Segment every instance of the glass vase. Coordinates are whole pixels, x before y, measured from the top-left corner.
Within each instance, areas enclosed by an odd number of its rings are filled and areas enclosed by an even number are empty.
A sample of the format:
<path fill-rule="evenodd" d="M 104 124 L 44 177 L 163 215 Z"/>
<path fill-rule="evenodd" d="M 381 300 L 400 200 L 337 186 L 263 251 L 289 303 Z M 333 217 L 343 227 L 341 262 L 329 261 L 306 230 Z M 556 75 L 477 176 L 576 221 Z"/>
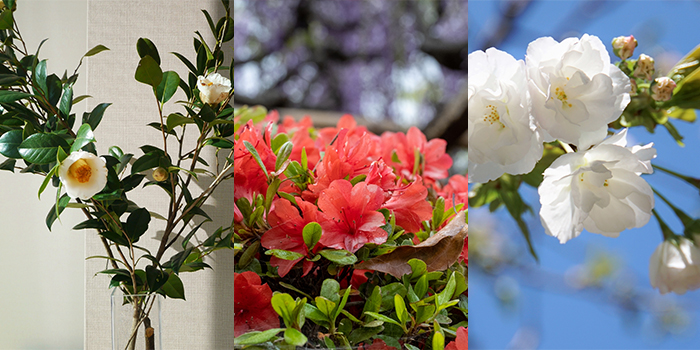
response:
<path fill-rule="evenodd" d="M 114 288 L 111 297 L 111 308 L 112 350 L 162 350 L 161 337 L 161 304 L 163 297 L 157 294 L 124 294 L 123 290 L 119 288 Z"/>

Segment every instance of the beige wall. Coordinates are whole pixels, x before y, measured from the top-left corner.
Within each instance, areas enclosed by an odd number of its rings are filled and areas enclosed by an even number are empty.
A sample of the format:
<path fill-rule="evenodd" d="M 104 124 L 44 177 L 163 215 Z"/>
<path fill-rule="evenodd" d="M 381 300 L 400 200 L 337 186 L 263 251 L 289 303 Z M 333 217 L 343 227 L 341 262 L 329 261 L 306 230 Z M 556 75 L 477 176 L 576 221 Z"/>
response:
<path fill-rule="evenodd" d="M 78 211 L 66 211 L 51 233 L 44 227 L 44 218 L 54 201 L 48 190 L 39 202 L 35 195 L 42 179 L 32 175 L 0 172 L 0 197 L 6 202 L 0 203 L 0 261 L 3 265 L 0 274 L 0 349 L 80 349 L 110 349 L 110 329 L 108 276 L 94 276 L 105 264 L 97 260 L 84 261 L 85 256 L 105 254 L 94 231 L 76 232 L 69 229 L 83 219 Z M 216 20 L 221 7 L 219 0 L 180 1 L 154 0 L 20 0 L 17 15 L 23 33 L 35 48 L 41 38 L 51 37 L 42 49 L 42 56 L 49 57 L 49 69 L 58 72 L 74 68 L 80 57 L 88 49 L 100 43 L 112 49 L 86 61 L 75 94 L 88 94 L 94 97 L 78 105 L 78 114 L 103 102 L 113 102 L 96 133 L 99 153 L 105 153 L 109 146 L 118 145 L 126 151 L 141 156 L 138 145 L 157 144 L 160 136 L 145 124 L 157 120 L 157 109 L 149 87 L 134 81 L 133 76 L 138 60 L 135 45 L 138 37 L 148 37 L 158 46 L 165 70 L 174 70 L 186 77 L 186 68 L 168 52 L 177 51 L 193 60 L 192 39 L 195 29 L 207 34 L 208 27 L 200 9 L 207 8 Z M 231 251 L 219 251 L 208 262 L 215 269 L 182 276 L 188 301 L 166 300 L 163 305 L 163 349 L 233 349 L 233 255 Z M 220 223 L 231 219 L 233 182 L 223 187 L 204 209 Z M 144 190 L 133 191 L 130 200 L 163 214 L 164 194 L 153 186 Z M 162 222 L 155 220 L 142 240 L 146 246 L 155 249 Z"/>

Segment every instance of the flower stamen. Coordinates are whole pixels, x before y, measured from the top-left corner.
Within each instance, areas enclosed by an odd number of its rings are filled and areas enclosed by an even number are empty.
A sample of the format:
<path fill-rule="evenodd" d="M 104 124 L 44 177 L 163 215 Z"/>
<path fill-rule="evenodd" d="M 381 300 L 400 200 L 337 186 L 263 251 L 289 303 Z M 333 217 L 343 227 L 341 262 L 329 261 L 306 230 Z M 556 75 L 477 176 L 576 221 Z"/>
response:
<path fill-rule="evenodd" d="M 500 115 L 497 110 L 498 109 L 494 106 L 489 104 L 486 108 L 491 110 L 491 112 L 485 115 L 484 116 L 483 121 L 492 125 L 495 123 L 500 124 L 501 128 L 505 128 L 505 126 L 500 120 Z"/>
<path fill-rule="evenodd" d="M 92 170 L 88 162 L 84 159 L 78 159 L 70 166 L 68 171 L 71 177 L 75 178 L 79 183 L 85 183 L 89 181 L 92 175 Z"/>

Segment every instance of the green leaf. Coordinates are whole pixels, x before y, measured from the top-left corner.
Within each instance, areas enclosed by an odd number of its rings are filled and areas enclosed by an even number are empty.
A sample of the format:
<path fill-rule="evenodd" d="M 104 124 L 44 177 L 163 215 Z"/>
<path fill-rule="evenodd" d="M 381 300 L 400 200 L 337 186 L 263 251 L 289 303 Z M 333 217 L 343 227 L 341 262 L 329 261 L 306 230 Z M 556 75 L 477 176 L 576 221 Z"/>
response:
<path fill-rule="evenodd" d="M 94 134 L 89 124 L 83 124 L 79 129 L 76 135 L 76 139 L 70 149 L 70 153 L 78 151 L 88 144 L 95 141 Z"/>
<path fill-rule="evenodd" d="M 47 75 L 47 60 L 43 60 L 38 63 L 34 69 L 34 73 L 33 74 L 32 79 L 38 87 L 41 92 L 45 94 L 48 92 L 46 83 Z"/>
<path fill-rule="evenodd" d="M 131 170 L 131 174 L 134 174 L 160 166 L 160 160 L 163 156 L 163 154 L 159 152 L 151 152 L 145 154 L 136 160 L 132 166 Z"/>
<path fill-rule="evenodd" d="M 22 157 L 18 149 L 23 140 L 22 137 L 22 130 L 12 130 L 1 135 L 0 136 L 0 154 L 8 158 L 17 159 L 21 159 Z"/>
<path fill-rule="evenodd" d="M 374 288 L 369 298 L 367 298 L 364 306 L 363 307 L 363 315 L 366 311 L 375 312 L 379 312 L 381 307 L 382 299 L 381 287 L 377 285 Z"/>
<path fill-rule="evenodd" d="M 351 265 L 357 262 L 357 257 L 349 251 L 343 250 L 331 250 L 327 249 L 319 252 L 320 255 L 329 260 L 340 265 Z"/>
<path fill-rule="evenodd" d="M 45 221 L 47 226 L 50 232 L 53 224 L 58 218 L 59 215 L 61 214 L 68 204 L 71 198 L 65 193 L 50 210 L 47 216 Z"/>
<path fill-rule="evenodd" d="M 399 295 L 395 295 L 394 298 L 394 303 L 395 311 L 400 322 L 404 325 L 407 323 L 410 318 L 408 311 L 406 308 L 405 302 L 403 298 Z"/>
<path fill-rule="evenodd" d="M 304 257 L 304 255 L 299 253 L 285 250 L 275 249 L 270 249 L 265 252 L 266 255 L 273 255 L 278 258 L 281 259 L 285 260 L 289 260 L 291 261 L 300 259 Z"/>
<path fill-rule="evenodd" d="M 234 338 L 234 345 L 250 345 L 264 343 L 269 341 L 275 337 L 277 333 L 281 332 L 284 329 L 278 328 L 272 329 L 260 332 L 261 331 L 255 331 L 246 333 L 238 337 Z"/>
<path fill-rule="evenodd" d="M 286 141 L 281 147 L 278 153 L 277 152 L 277 157 L 275 165 L 275 171 L 279 171 L 279 170 L 284 162 L 288 160 L 291 153 L 293 149 L 293 145 L 291 141 Z"/>
<path fill-rule="evenodd" d="M 57 172 L 59 168 L 59 164 L 56 164 L 45 177 L 39 189 L 38 193 L 38 197 L 40 200 L 40 197 L 43 192 L 46 188 L 48 184 Z"/>
<path fill-rule="evenodd" d="M 87 220 L 82 222 L 78 224 L 73 227 L 73 230 L 90 229 L 105 229 L 105 225 L 104 224 L 101 220 L 97 219 L 89 219 Z"/>
<path fill-rule="evenodd" d="M 329 322 L 328 316 L 323 313 L 316 307 L 308 303 L 304 305 L 304 307 L 303 312 L 305 317 L 312 320 L 317 323 Z"/>
<path fill-rule="evenodd" d="M 0 90 L 0 103 L 8 103 L 12 102 L 29 97 L 33 96 L 33 95 L 26 93 L 16 91 L 4 90 Z"/>
<path fill-rule="evenodd" d="M 101 121 L 103 117 L 105 111 L 107 107 L 111 106 L 111 103 L 102 103 L 93 108 L 93 110 L 89 113 L 84 114 L 82 122 L 83 124 L 85 123 L 89 124 L 92 130 L 96 130 L 97 127 Z"/>
<path fill-rule="evenodd" d="M 156 47 L 152 41 L 146 38 L 139 38 L 137 42 L 137 51 L 141 59 L 147 56 L 152 57 L 154 61 L 159 65 L 161 64 L 160 56 Z"/>
<path fill-rule="evenodd" d="M 293 328 L 287 328 L 285 331 L 284 335 L 285 341 L 286 342 L 291 345 L 298 346 L 303 346 L 307 341 L 307 337 L 304 335 L 299 331 Z"/>
<path fill-rule="evenodd" d="M 147 281 L 150 292 L 154 292 L 161 288 L 167 281 L 168 283 L 169 278 L 168 274 L 162 271 L 151 265 L 147 265 L 145 270 L 146 270 Z"/>
<path fill-rule="evenodd" d="M 162 79 L 160 83 L 156 89 L 156 97 L 161 103 L 165 103 L 171 99 L 175 92 L 176 92 L 180 82 L 180 77 L 176 72 L 172 71 L 167 71 L 162 73 Z"/>
<path fill-rule="evenodd" d="M 304 242 L 309 250 L 313 249 L 321 238 L 322 231 L 322 227 L 316 222 L 310 222 L 304 227 L 303 232 L 303 238 Z"/>
<path fill-rule="evenodd" d="M 151 220 L 151 216 L 146 208 L 139 208 L 131 213 L 128 218 L 124 229 L 126 232 L 132 243 L 136 243 L 143 234 L 147 231 L 149 224 Z"/>
<path fill-rule="evenodd" d="M 416 314 L 416 324 L 420 325 L 421 324 L 427 320 L 435 314 L 436 307 L 434 305 L 430 304 L 429 305 L 425 305 L 419 306 L 417 311 Z"/>
<path fill-rule="evenodd" d="M 190 124 L 194 124 L 195 122 L 193 119 L 185 117 L 180 114 L 176 113 L 175 113 L 168 115 L 166 123 L 166 125 L 169 130 L 173 130 L 176 127 L 181 125 Z"/>
<path fill-rule="evenodd" d="M 197 70 L 191 62 L 186 58 L 182 55 L 176 52 L 170 52 L 183 62 L 191 72 L 196 74 L 197 72 Z"/>
<path fill-rule="evenodd" d="M 456 285 L 455 277 L 454 272 L 450 277 L 447 284 L 443 290 L 437 296 L 436 300 L 436 304 L 438 308 L 442 305 L 450 301 L 454 293 Z"/>
<path fill-rule="evenodd" d="M 204 104 L 201 109 L 199 113 L 199 117 L 203 120 L 207 122 L 213 122 L 216 118 L 217 117 L 215 112 L 214 111 L 208 104 Z"/>
<path fill-rule="evenodd" d="M 185 300 L 184 287 L 180 278 L 175 273 L 171 273 L 167 281 L 161 288 L 161 289 L 167 297 L 177 299 L 181 299 Z"/>
<path fill-rule="evenodd" d="M 59 147 L 66 149 L 70 149 L 67 143 L 63 138 L 53 134 L 46 134 L 38 133 L 30 136 L 22 142 L 18 148 L 20 155 L 28 162 L 40 165 L 44 164 L 48 164 L 55 161 L 56 159 Z"/>
<path fill-rule="evenodd" d="M 12 29 L 13 23 L 13 13 L 11 9 L 8 8 L 1 12 L 0 14 L 0 30 L 3 30 Z"/>
<path fill-rule="evenodd" d="M 329 278 L 324 280 L 321 287 L 320 296 L 321 296 L 336 303 L 340 302 L 339 289 L 340 291 L 340 286 L 338 281 Z"/>
<path fill-rule="evenodd" d="M 94 47 L 84 54 L 83 57 L 90 57 L 95 55 L 99 53 L 110 49 L 100 44 Z"/>
<path fill-rule="evenodd" d="M 251 154 L 255 159 L 265 174 L 267 179 L 268 177 L 269 179 L 269 175 L 266 168 L 261 159 L 261 158 L 258 153 L 254 146 L 247 141 L 244 140 L 243 143 L 246 148 Z"/>
<path fill-rule="evenodd" d="M 442 329 L 437 321 L 433 321 L 434 330 L 432 342 L 432 349 L 435 350 L 444 350 L 444 334 L 442 330 Z"/>
<path fill-rule="evenodd" d="M 374 318 L 382 321 L 388 323 L 394 324 L 401 327 L 401 323 L 387 316 L 377 313 L 368 311 L 364 313 Z"/>
<path fill-rule="evenodd" d="M 16 161 L 15 159 L 8 159 L 1 163 L 0 164 L 0 170 L 5 170 L 10 171 L 14 173 Z"/>
<path fill-rule="evenodd" d="M 163 73 L 158 63 L 150 56 L 145 56 L 140 60 L 137 68 L 135 74 L 135 79 L 140 82 L 151 86 L 157 88 L 161 82 L 163 77 Z"/>
<path fill-rule="evenodd" d="M 73 91 L 72 84 L 67 84 L 63 89 L 63 93 L 59 102 L 59 109 L 65 117 L 70 115 L 70 111 L 72 107 L 73 101 Z"/>

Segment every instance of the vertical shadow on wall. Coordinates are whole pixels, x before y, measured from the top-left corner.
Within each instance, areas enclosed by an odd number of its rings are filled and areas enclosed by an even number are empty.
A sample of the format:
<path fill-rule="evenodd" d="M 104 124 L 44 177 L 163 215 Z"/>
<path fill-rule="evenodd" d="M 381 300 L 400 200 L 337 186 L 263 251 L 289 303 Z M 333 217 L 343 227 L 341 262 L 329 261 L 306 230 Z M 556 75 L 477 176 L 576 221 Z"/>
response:
<path fill-rule="evenodd" d="M 234 301 L 233 297 L 234 263 L 235 265 L 233 250 L 224 249 L 215 252 L 213 258 L 216 263 L 212 302 L 213 342 L 218 350 L 234 349 Z M 232 178 L 222 183 L 212 196 L 216 205 L 210 212 L 216 217 L 215 222 L 228 225 L 233 219 L 234 205 L 234 182 Z M 222 49 L 225 55 L 224 65 L 228 65 L 231 61 L 233 53 L 233 40 L 224 44 Z M 217 5 L 211 15 L 215 19 L 225 16 L 225 11 L 222 4 L 216 0 Z M 219 159 L 222 165 L 226 162 L 226 153 L 220 151 Z M 223 76 L 228 77 L 229 71 L 220 71 Z"/>

